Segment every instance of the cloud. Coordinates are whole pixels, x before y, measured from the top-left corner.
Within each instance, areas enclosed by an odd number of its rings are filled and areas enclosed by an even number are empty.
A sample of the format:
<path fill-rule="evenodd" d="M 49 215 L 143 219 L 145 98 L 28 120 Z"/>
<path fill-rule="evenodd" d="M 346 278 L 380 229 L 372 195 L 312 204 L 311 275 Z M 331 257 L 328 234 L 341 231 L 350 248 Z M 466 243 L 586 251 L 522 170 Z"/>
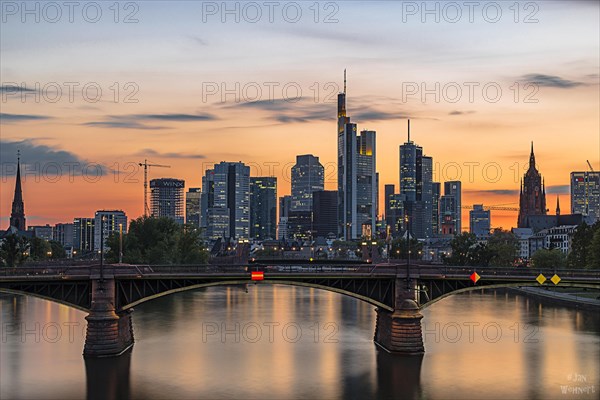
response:
<path fill-rule="evenodd" d="M 161 120 L 170 121 L 188 122 L 195 121 L 210 121 L 215 120 L 218 118 L 210 114 L 141 114 L 137 115 L 133 115 L 130 117 L 141 119 Z"/>
<path fill-rule="evenodd" d="M 471 110 L 469 111 L 462 111 L 454 110 L 456 111 L 452 111 L 447 115 L 455 116 L 459 115 L 463 115 L 472 114 L 476 112 L 476 111 Z"/>
<path fill-rule="evenodd" d="M 110 169 L 101 163 L 91 162 L 82 158 L 71 152 L 54 147 L 49 146 L 36 143 L 36 139 L 29 139 L 20 141 L 10 141 L 0 140 L 0 158 L 2 161 L 0 174 L 2 177 L 13 176 L 16 174 L 16 155 L 19 150 L 21 154 L 21 163 L 25 172 L 23 174 L 27 176 L 36 175 L 36 179 L 41 175 L 42 178 L 47 177 L 65 176 L 65 177 L 85 175 L 89 177 L 94 177 L 107 175 Z M 5 162 L 5 160 L 13 160 L 10 162 Z"/>
<path fill-rule="evenodd" d="M 466 189 L 462 192 L 474 195 L 489 195 L 510 196 L 514 196 L 519 195 L 519 189 L 502 189 L 484 190 Z"/>
<path fill-rule="evenodd" d="M 199 122 L 216 120 L 218 118 L 211 114 L 194 114 L 169 113 L 165 114 L 140 114 L 118 115 L 110 115 L 106 117 L 104 121 L 95 121 L 84 123 L 83 126 L 99 127 L 119 129 L 157 130 L 168 129 L 168 127 L 155 125 L 150 125 L 143 123 L 149 121 L 189 122 Z"/>
<path fill-rule="evenodd" d="M 202 46 L 208 46 L 208 43 L 203 39 L 198 36 L 194 35 L 189 35 L 189 38 L 195 42 L 196 43 Z"/>
<path fill-rule="evenodd" d="M 166 127 L 158 126 L 150 126 L 146 125 L 133 121 L 95 121 L 81 124 L 85 126 L 96 127 L 110 128 L 115 129 L 128 129 L 151 130 L 156 130 L 167 129 Z"/>
<path fill-rule="evenodd" d="M 560 77 L 551 75 L 537 74 L 528 74 L 520 77 L 528 83 L 536 84 L 541 87 L 549 87 L 565 89 L 571 88 L 583 85 L 583 83 L 575 81 L 564 79 Z"/>
<path fill-rule="evenodd" d="M 385 120 L 406 119 L 409 117 L 405 114 L 400 112 L 398 113 L 391 113 L 370 108 L 362 108 L 361 110 L 355 113 L 350 116 L 360 122 L 365 121 L 378 121 Z"/>
<path fill-rule="evenodd" d="M 267 112 L 267 118 L 283 124 L 288 123 L 306 123 L 316 121 L 330 121 L 335 118 L 336 112 L 335 110 L 336 104 L 332 102 L 315 102 L 312 97 L 300 97 L 293 101 L 284 99 L 262 100 L 238 103 L 226 107 L 231 108 L 245 109 L 249 108 Z M 351 107 L 347 107 L 351 118 L 358 123 L 387 120 L 406 119 L 408 114 L 404 111 L 400 111 L 392 113 L 378 109 L 377 107 L 364 107 L 358 107 L 354 113 Z M 360 99 L 353 99 L 353 103 L 360 104 L 366 104 L 370 102 L 361 102 Z"/>
<path fill-rule="evenodd" d="M 147 149 L 143 149 L 134 155 L 145 157 L 160 157 L 165 158 L 188 159 L 203 159 L 207 156 L 200 154 L 189 153 L 173 152 L 159 152 L 153 149 Z"/>
<path fill-rule="evenodd" d="M 42 115 L 24 114 L 14 114 L 0 113 L 0 123 L 3 122 L 7 123 L 16 122 L 20 122 L 35 121 L 51 119 L 51 117 Z"/>
<path fill-rule="evenodd" d="M 36 90 L 34 89 L 30 89 L 25 87 L 13 85 L 1 85 L 0 88 L 0 93 L 22 92 L 36 92 Z"/>
<path fill-rule="evenodd" d="M 570 185 L 554 185 L 550 186 L 546 186 L 546 193 L 549 194 L 569 194 L 570 192 Z"/>

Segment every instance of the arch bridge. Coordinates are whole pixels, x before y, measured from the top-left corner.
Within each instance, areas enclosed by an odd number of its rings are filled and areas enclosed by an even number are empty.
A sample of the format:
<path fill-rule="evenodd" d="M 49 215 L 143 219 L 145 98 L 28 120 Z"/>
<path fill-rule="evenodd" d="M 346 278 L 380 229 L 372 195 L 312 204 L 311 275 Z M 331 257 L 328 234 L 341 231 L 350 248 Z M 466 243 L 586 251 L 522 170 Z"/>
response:
<path fill-rule="evenodd" d="M 95 357 L 120 355 L 133 346 L 134 339 L 131 321 L 132 308 L 149 300 L 179 292 L 218 285 L 267 284 L 283 284 L 310 287 L 341 293 L 368 302 L 376 307 L 377 319 L 374 340 L 381 347 L 390 352 L 402 354 L 420 354 L 424 352 L 421 328 L 422 309 L 452 294 L 485 288 L 536 286 L 556 286 L 600 289 L 600 271 L 570 270 L 537 270 L 526 268 L 504 268 L 500 269 L 430 265 L 333 263 L 301 262 L 284 264 L 262 262 L 262 263 L 220 266 L 214 265 L 163 266 L 135 265 L 123 265 L 15 268 L 0 270 L 0 290 L 30 295 L 61 303 L 87 312 L 88 325 L 83 355 Z"/>

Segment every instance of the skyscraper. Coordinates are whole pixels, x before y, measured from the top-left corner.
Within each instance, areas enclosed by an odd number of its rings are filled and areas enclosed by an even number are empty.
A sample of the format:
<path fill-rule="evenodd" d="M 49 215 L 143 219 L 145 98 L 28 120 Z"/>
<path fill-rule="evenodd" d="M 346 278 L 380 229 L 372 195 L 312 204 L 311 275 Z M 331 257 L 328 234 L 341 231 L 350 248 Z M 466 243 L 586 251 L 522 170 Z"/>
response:
<path fill-rule="evenodd" d="M 571 182 L 570 186 L 571 198 L 571 214 L 583 214 L 589 222 L 592 223 L 600 219 L 600 172 L 571 172 L 570 177 Z"/>
<path fill-rule="evenodd" d="M 473 205 L 473 209 L 469 211 L 469 227 L 470 233 L 475 234 L 479 238 L 484 238 L 488 236 L 490 232 L 490 210 L 484 210 L 483 205 L 479 204 L 477 205 Z"/>
<path fill-rule="evenodd" d="M 462 231 L 462 203 L 461 199 L 462 195 L 462 186 L 461 181 L 448 181 L 444 183 L 444 195 L 454 197 L 454 208 L 452 216 L 454 223 L 454 234 L 459 235 Z"/>
<path fill-rule="evenodd" d="M 26 221 L 25 217 L 24 204 L 22 195 L 22 191 L 20 171 L 20 155 L 18 152 L 17 159 L 17 167 L 15 187 L 10 218 L 9 227 L 14 227 L 18 231 L 26 231 Z"/>
<path fill-rule="evenodd" d="M 433 236 L 437 235 L 441 232 L 440 223 L 440 218 L 439 220 L 440 212 L 439 205 L 441 193 L 441 183 L 437 182 L 433 182 L 432 185 L 432 232 Z"/>
<path fill-rule="evenodd" d="M 292 211 L 312 211 L 312 193 L 316 191 L 324 190 L 324 166 L 319 162 L 319 158 L 309 154 L 307 155 L 300 155 L 296 157 L 296 163 L 291 170 L 291 176 L 292 180 L 291 185 L 292 200 L 291 207 Z"/>
<path fill-rule="evenodd" d="M 371 232 L 376 232 L 377 206 L 377 198 L 376 147 L 376 132 L 364 130 L 357 135 L 357 124 L 350 123 L 350 119 L 346 114 L 346 75 L 344 70 L 344 92 L 338 95 L 338 120 L 337 133 L 338 155 L 338 235 L 348 240 L 359 238 L 363 231 L 363 226 L 368 225 Z"/>
<path fill-rule="evenodd" d="M 391 208 L 391 196 L 395 194 L 395 184 L 386 184 L 384 187 L 384 209 L 386 225 L 389 226 L 393 226 L 394 222 L 392 217 Z"/>
<path fill-rule="evenodd" d="M 241 162 L 223 162 L 214 165 L 214 170 L 207 170 L 203 182 L 203 205 L 203 212 L 207 217 L 207 230 L 212 232 L 219 237 L 223 237 L 235 239 L 248 239 L 250 232 L 250 168 Z M 229 227 L 228 232 L 219 233 L 221 228 L 219 228 L 227 223 Z M 218 224 L 218 228 L 209 226 Z"/>
<path fill-rule="evenodd" d="M 73 227 L 74 236 L 73 243 L 74 248 L 82 252 L 87 252 L 94 251 L 95 218 L 74 218 Z"/>
<path fill-rule="evenodd" d="M 186 194 L 186 214 L 185 216 L 186 224 L 198 227 L 200 226 L 201 214 L 200 210 L 201 196 L 201 188 L 189 188 Z"/>
<path fill-rule="evenodd" d="M 127 232 L 127 217 L 124 211 L 118 210 L 100 210 L 95 212 L 94 223 L 94 250 L 100 250 L 101 246 L 101 237 L 103 237 L 105 246 L 108 238 L 113 232 L 119 233 L 121 228 L 124 234 Z M 104 250 L 109 250 L 106 246 Z"/>
<path fill-rule="evenodd" d="M 161 178 L 150 180 L 151 198 L 151 215 L 154 217 L 167 217 L 171 218 L 180 224 L 184 224 L 184 191 L 185 181 L 171 178 Z"/>
<path fill-rule="evenodd" d="M 432 158 L 424 155 L 422 147 L 415 144 L 410 138 L 410 119 L 408 122 L 408 139 L 399 149 L 399 163 L 400 193 L 406 197 L 405 212 L 408 218 L 412 235 L 418 238 L 427 238 L 433 236 L 433 162 Z"/>
<path fill-rule="evenodd" d="M 258 239 L 276 239 L 277 190 L 277 179 L 274 177 L 252 177 L 250 180 L 250 237 Z"/>
<path fill-rule="evenodd" d="M 442 235 L 455 235 L 459 232 L 456 231 L 456 198 L 452 195 L 443 195 L 440 199 L 440 226 Z"/>
<path fill-rule="evenodd" d="M 313 227 L 313 236 L 316 237 L 320 236 L 325 237 L 332 235 L 336 237 L 338 223 L 337 218 L 337 195 L 336 191 L 318 191 L 313 193 L 313 213 L 312 217 Z"/>
<path fill-rule="evenodd" d="M 60 243 L 65 247 L 74 247 L 74 223 L 58 223 L 53 227 L 52 236 L 52 240 L 56 241 Z"/>
<path fill-rule="evenodd" d="M 278 233 L 277 238 L 280 240 L 285 240 L 290 237 L 289 226 L 289 216 L 291 208 L 291 195 L 287 195 L 279 198 L 279 210 Z"/>
<path fill-rule="evenodd" d="M 525 174 L 520 191 L 520 204 L 518 220 L 518 227 L 521 228 L 527 227 L 527 217 L 537 215 L 546 215 L 545 185 L 541 175 L 536 168 L 534 150 L 532 141 L 531 146 L 531 150 L 528 170 Z"/>

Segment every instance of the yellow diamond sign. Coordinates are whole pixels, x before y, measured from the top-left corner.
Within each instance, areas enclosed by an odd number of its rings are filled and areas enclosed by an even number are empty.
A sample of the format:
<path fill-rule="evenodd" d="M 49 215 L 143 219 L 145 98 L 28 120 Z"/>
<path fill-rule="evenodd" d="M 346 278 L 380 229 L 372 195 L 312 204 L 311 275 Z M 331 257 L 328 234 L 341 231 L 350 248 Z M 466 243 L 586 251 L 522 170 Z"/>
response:
<path fill-rule="evenodd" d="M 558 275 L 554 274 L 554 275 L 551 279 L 551 280 L 556 286 L 561 280 L 561 279 Z"/>
<path fill-rule="evenodd" d="M 540 273 L 537 277 L 536 280 L 537 280 L 539 284 L 543 284 L 547 279 L 546 278 L 543 274 Z"/>

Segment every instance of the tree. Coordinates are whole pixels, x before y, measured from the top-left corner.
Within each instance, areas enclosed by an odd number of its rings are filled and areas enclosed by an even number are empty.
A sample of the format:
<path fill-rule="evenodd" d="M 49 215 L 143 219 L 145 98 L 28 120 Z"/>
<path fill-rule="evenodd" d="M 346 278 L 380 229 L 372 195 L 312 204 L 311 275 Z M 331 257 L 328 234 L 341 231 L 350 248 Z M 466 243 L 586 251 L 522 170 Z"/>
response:
<path fill-rule="evenodd" d="M 28 257 L 29 247 L 29 242 L 25 237 L 15 234 L 10 234 L 3 238 L 0 245 L 0 261 L 2 266 L 11 268 L 22 265 Z"/>
<path fill-rule="evenodd" d="M 49 242 L 39 237 L 33 237 L 29 239 L 30 245 L 30 256 L 32 260 L 37 261 L 44 260 L 51 257 L 52 253 L 52 248 Z"/>
<path fill-rule="evenodd" d="M 539 249 L 533 254 L 532 259 L 532 266 L 536 268 L 546 268 L 550 269 L 555 268 L 562 268 L 566 266 L 566 256 L 561 250 L 557 249 Z"/>
<path fill-rule="evenodd" d="M 473 265 L 473 250 L 478 243 L 475 235 L 467 232 L 463 232 L 460 234 L 455 236 L 450 243 L 452 251 L 451 257 L 443 257 L 444 263 L 448 265 L 462 266 Z"/>
<path fill-rule="evenodd" d="M 588 249 L 592 241 L 594 234 L 594 232 L 600 229 L 600 224 L 595 224 L 594 226 L 590 226 L 584 222 L 578 226 L 573 236 L 571 246 L 571 250 L 568 256 L 568 266 L 571 268 L 582 268 L 587 266 L 588 258 Z"/>
<path fill-rule="evenodd" d="M 489 261 L 489 266 L 500 267 L 512 266 L 518 254 L 519 244 L 518 240 L 514 234 L 510 231 L 503 230 L 502 228 L 497 228 L 492 231 L 492 233 L 488 239 L 488 244 L 489 252 L 493 255 Z"/>
<path fill-rule="evenodd" d="M 178 264 L 205 263 L 208 259 L 208 254 L 204 249 L 198 230 L 192 227 L 179 224 L 169 218 L 140 217 L 130 223 L 128 232 L 123 235 L 123 262 L 134 264 Z M 119 234 L 115 232 L 107 239 L 106 244 L 107 249 L 106 258 L 108 262 L 117 262 L 119 258 Z"/>
<path fill-rule="evenodd" d="M 49 241 L 49 243 L 51 250 L 51 258 L 54 259 L 62 259 L 66 258 L 66 252 L 64 248 L 60 242 L 54 241 Z"/>
<path fill-rule="evenodd" d="M 588 247 L 587 261 L 586 266 L 587 268 L 596 269 L 600 269 L 600 223 L 597 223 L 593 226 L 596 226 L 595 232 L 591 241 Z"/>

